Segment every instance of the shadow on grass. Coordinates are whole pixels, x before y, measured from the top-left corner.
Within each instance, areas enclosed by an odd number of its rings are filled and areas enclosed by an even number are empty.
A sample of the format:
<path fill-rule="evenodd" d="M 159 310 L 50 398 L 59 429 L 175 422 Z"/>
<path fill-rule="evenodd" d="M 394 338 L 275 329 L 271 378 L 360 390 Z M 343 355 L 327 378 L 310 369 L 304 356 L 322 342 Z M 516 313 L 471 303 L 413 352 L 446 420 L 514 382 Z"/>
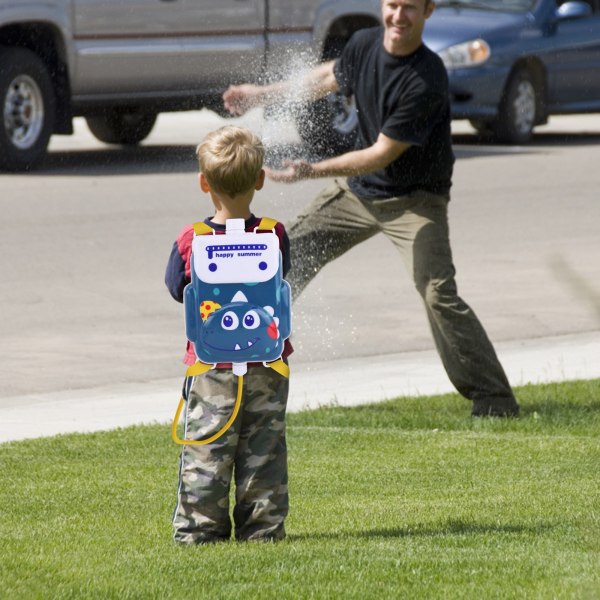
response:
<path fill-rule="evenodd" d="M 591 398 L 584 404 L 571 404 L 558 398 L 550 398 L 531 403 L 531 402 L 521 408 L 521 417 L 535 418 L 537 416 L 559 420 L 563 422 L 570 422 L 588 419 L 591 415 L 595 416 L 600 414 L 600 400 L 596 400 Z"/>
<path fill-rule="evenodd" d="M 595 421 L 600 413 L 600 379 L 592 379 L 590 380 L 572 381 L 537 384 L 528 384 L 515 389 L 517 397 L 522 399 L 521 416 L 534 418 L 539 417 L 549 418 L 566 422 L 584 422 L 591 418 Z"/>
<path fill-rule="evenodd" d="M 459 520 L 450 520 L 437 526 L 431 525 L 418 525 L 411 527 L 404 527 L 360 530 L 345 532 L 320 532 L 312 534 L 288 534 L 287 539 L 291 541 L 297 541 L 321 539 L 329 540 L 354 538 L 371 539 L 410 538 L 428 538 L 449 536 L 471 536 L 497 534 L 517 534 L 539 534 L 549 531 L 554 527 L 549 524 L 543 523 L 529 526 L 521 525 L 476 523 Z"/>

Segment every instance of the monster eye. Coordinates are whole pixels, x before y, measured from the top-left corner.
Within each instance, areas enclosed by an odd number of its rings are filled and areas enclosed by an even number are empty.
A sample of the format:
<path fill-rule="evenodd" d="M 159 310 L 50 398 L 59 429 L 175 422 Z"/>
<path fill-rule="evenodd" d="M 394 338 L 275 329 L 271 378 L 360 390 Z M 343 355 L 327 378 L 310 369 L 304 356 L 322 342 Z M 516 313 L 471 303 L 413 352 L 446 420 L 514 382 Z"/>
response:
<path fill-rule="evenodd" d="M 237 328 L 239 324 L 239 320 L 236 314 L 231 311 L 227 311 L 223 317 L 222 316 L 221 324 L 224 330 L 233 330 Z"/>
<path fill-rule="evenodd" d="M 253 310 L 249 310 L 244 316 L 243 322 L 244 328 L 249 329 L 256 329 L 260 324 L 260 318 L 257 312 Z"/>

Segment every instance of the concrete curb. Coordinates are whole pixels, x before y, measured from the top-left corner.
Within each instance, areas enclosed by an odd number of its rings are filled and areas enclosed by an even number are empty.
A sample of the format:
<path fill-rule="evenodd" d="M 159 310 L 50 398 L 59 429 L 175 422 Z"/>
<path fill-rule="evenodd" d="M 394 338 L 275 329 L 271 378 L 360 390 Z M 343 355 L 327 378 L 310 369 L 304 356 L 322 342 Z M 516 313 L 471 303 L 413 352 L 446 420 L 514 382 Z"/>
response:
<path fill-rule="evenodd" d="M 0 399 L 0 443 L 24 439 L 51 436 L 63 433 L 100 431 L 144 423 L 167 423 L 172 419 L 177 405 L 182 378 L 142 383 L 112 385 L 88 390 L 73 390 Z M 434 351 L 423 351 L 314 363 L 292 365 L 289 406 L 290 412 L 333 404 L 348 406 L 376 402 L 400 396 L 429 395 L 454 391 Z M 512 385 L 595 378 L 600 377 L 600 332 L 495 344 L 496 349 Z"/>

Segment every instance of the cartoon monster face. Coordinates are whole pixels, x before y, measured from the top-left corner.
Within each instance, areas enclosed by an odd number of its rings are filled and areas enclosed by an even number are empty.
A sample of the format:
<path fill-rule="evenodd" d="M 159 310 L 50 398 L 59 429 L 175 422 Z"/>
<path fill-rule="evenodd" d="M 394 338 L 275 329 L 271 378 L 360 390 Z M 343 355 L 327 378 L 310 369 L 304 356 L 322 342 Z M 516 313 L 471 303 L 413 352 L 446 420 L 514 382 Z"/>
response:
<path fill-rule="evenodd" d="M 200 347 L 196 349 L 201 354 L 200 359 L 212 362 L 224 362 L 241 363 L 257 361 L 267 361 L 277 359 L 283 350 L 283 340 L 279 333 L 277 320 L 273 315 L 273 309 L 269 307 L 261 307 L 248 302 L 243 293 L 238 292 L 234 297 L 232 302 L 216 310 L 208 315 L 201 329 L 200 336 Z"/>

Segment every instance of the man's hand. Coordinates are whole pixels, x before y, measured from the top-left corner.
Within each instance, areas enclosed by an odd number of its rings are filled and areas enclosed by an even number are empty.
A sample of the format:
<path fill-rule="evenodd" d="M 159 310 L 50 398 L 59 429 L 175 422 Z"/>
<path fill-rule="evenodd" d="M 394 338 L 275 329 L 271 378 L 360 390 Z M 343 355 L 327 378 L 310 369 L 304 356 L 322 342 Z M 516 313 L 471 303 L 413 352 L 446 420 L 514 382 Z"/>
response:
<path fill-rule="evenodd" d="M 268 178 L 276 182 L 287 183 L 291 183 L 305 179 L 311 178 L 315 176 L 313 165 L 307 161 L 301 160 L 288 161 L 290 160 L 282 162 L 283 169 L 273 170 L 265 167 L 265 171 Z"/>
<path fill-rule="evenodd" d="M 262 90 L 261 86 L 250 84 L 242 84 L 244 85 L 231 86 L 224 92 L 223 97 L 224 106 L 232 115 L 243 115 L 250 109 L 261 104 L 262 100 Z"/>
<path fill-rule="evenodd" d="M 409 143 L 395 141 L 380 133 L 375 144 L 366 148 L 352 151 L 313 163 L 303 160 L 290 160 L 282 162 L 282 168 L 277 170 L 265 169 L 267 177 L 275 182 L 290 183 L 306 179 L 313 179 L 325 177 L 342 177 L 357 176 L 374 172 L 385 168 L 411 147 Z"/>

